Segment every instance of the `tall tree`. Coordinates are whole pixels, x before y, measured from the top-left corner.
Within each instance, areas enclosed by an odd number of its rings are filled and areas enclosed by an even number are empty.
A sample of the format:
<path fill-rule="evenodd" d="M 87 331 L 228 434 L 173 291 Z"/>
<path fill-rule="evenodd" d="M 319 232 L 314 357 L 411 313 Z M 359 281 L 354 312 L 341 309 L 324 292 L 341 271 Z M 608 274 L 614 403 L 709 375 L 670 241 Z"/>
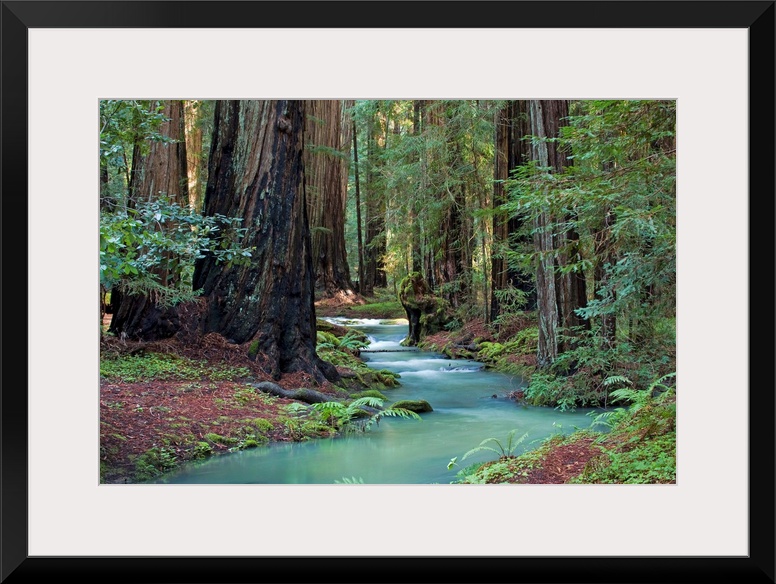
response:
<path fill-rule="evenodd" d="M 178 204 L 188 205 L 188 177 L 183 104 L 182 100 L 169 100 L 162 102 L 163 108 L 162 112 L 166 119 L 159 132 L 168 140 L 158 140 L 150 142 L 147 154 L 143 153 L 142 144 L 137 144 L 137 153 L 133 155 L 132 178 L 130 185 L 130 196 L 135 202 L 153 200 L 161 195 Z"/>
<path fill-rule="evenodd" d="M 346 254 L 345 229 L 349 151 L 350 145 L 350 122 L 344 119 L 349 102 L 344 109 L 342 100 L 310 100 L 305 103 L 307 114 L 305 137 L 305 176 L 310 226 L 312 234 L 312 255 L 317 286 L 325 297 L 335 297 L 351 301 L 355 296 Z"/>
<path fill-rule="evenodd" d="M 461 304 L 466 288 L 464 273 L 466 261 L 465 243 L 467 239 L 464 229 L 465 198 L 463 190 L 463 184 L 455 174 L 455 169 L 460 169 L 462 164 L 457 138 L 448 131 L 448 113 L 445 102 L 437 101 L 424 108 L 425 117 L 424 126 L 429 135 L 430 145 L 428 167 L 431 174 L 431 186 L 434 191 L 432 195 L 439 209 L 439 229 L 434 240 L 436 250 L 433 263 L 434 283 L 442 295 L 454 308 Z"/>
<path fill-rule="evenodd" d="M 524 218 L 518 213 L 510 213 L 505 209 L 507 201 L 505 185 L 513 170 L 528 163 L 530 159 L 530 142 L 525 138 L 530 134 L 528 100 L 510 100 L 496 111 L 493 201 L 494 216 L 493 225 L 492 275 L 489 321 L 495 320 L 502 312 L 504 302 L 503 298 L 506 291 L 514 290 L 523 297 L 525 310 L 536 310 L 536 292 L 532 275 L 521 269 L 514 258 L 516 254 L 509 253 L 517 246 L 526 246 L 533 243 L 524 232 Z"/>
<path fill-rule="evenodd" d="M 353 118 L 352 123 L 353 152 L 354 164 L 355 199 L 357 242 L 358 268 L 358 291 L 363 294 L 365 278 L 364 273 L 364 252 L 362 226 L 359 166 L 357 133 L 357 127 L 355 118 Z"/>
<path fill-rule="evenodd" d="M 566 128 L 567 141 L 579 158 L 576 182 L 585 186 L 586 200 L 578 206 L 583 213 L 579 219 L 580 229 L 589 231 L 594 239 L 593 276 L 595 294 L 582 314 L 596 321 L 610 346 L 618 330 L 639 346 L 652 343 L 667 331 L 666 320 L 675 314 L 675 101 L 633 100 L 595 101 L 577 103 L 571 127 Z"/>
<path fill-rule="evenodd" d="M 575 311 L 586 306 L 586 295 L 584 274 L 570 266 L 570 262 L 576 262 L 578 235 L 569 225 L 568 217 L 560 215 L 569 211 L 552 209 L 552 201 L 548 201 L 543 210 L 534 215 L 533 222 L 535 250 L 538 258 L 536 275 L 539 330 L 537 359 L 541 367 L 552 364 L 568 345 L 561 333 L 572 335 L 572 327 L 578 326 L 582 321 Z M 570 164 L 567 154 L 558 144 L 560 128 L 568 117 L 568 102 L 564 100 L 530 100 L 529 105 L 531 133 L 534 137 L 532 144 L 532 158 L 538 165 L 541 172 L 559 174 Z"/>
<path fill-rule="evenodd" d="M 194 275 L 194 287 L 202 290 L 208 301 L 202 324 L 204 332 L 216 332 L 238 343 L 251 342 L 250 354 L 265 356 L 264 368 L 277 380 L 282 374 L 300 371 L 310 373 L 319 381 L 339 379 L 335 368 L 317 357 L 313 265 L 305 196 L 303 151 L 305 118 L 305 103 L 297 100 L 244 100 L 240 101 L 219 101 L 216 106 L 204 210 L 207 215 L 241 216 L 245 230 L 244 243 L 255 250 L 248 265 L 219 264 L 210 254 L 197 263 Z"/>
<path fill-rule="evenodd" d="M 168 100 L 161 103 L 164 120 L 159 132 L 164 139 L 152 141 L 146 145 L 135 143 L 131 179 L 129 185 L 129 198 L 132 203 L 147 202 L 163 199 L 182 206 L 188 206 L 188 183 L 183 104 L 182 100 Z M 174 308 L 162 302 L 158 294 L 151 290 L 128 292 L 114 288 L 111 301 L 113 314 L 109 331 L 131 339 L 152 340 L 169 336 L 177 329 L 178 320 Z M 165 252 L 161 262 L 152 270 L 158 286 L 169 289 L 174 283 L 176 258 L 169 252 Z M 161 232 L 169 227 L 157 222 L 155 229 Z"/>
<path fill-rule="evenodd" d="M 187 163 L 189 204 L 193 209 L 200 210 L 204 193 L 204 183 L 207 181 L 202 179 L 206 173 L 206 156 L 203 156 L 203 129 L 202 124 L 206 102 L 202 100 L 186 100 L 184 104 L 185 134 Z"/>
<path fill-rule="evenodd" d="M 371 295 L 376 287 L 385 287 L 387 283 L 384 261 L 386 246 L 385 219 L 385 201 L 380 184 L 379 169 L 381 162 L 380 153 L 384 150 L 387 143 L 388 127 L 388 119 L 376 103 L 369 113 L 367 124 L 367 156 L 365 205 L 366 209 L 365 248 L 364 294 Z"/>
<path fill-rule="evenodd" d="M 557 211 L 557 218 L 560 223 L 559 228 L 555 229 L 555 252 L 556 278 L 560 324 L 565 334 L 561 344 L 561 350 L 565 351 L 573 346 L 573 337 L 578 335 L 578 327 L 589 329 L 589 321 L 579 316 L 576 310 L 586 306 L 587 301 L 586 278 L 582 266 L 576 209 L 572 207 Z M 546 135 L 554 140 L 561 139 L 561 128 L 569 123 L 569 100 L 550 100 L 544 110 Z M 567 148 L 553 141 L 547 143 L 555 146 L 548 149 L 550 166 L 555 174 L 560 174 L 571 165 L 570 153 Z"/>

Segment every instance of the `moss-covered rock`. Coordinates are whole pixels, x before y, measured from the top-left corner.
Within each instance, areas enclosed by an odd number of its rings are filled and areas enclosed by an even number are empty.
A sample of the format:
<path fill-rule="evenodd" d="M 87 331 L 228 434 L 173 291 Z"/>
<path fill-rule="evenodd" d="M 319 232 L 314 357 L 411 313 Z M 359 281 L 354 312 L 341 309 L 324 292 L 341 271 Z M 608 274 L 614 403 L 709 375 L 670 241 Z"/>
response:
<path fill-rule="evenodd" d="M 432 406 L 425 400 L 400 400 L 389 406 L 394 409 L 406 409 L 418 413 L 429 412 L 433 411 Z"/>

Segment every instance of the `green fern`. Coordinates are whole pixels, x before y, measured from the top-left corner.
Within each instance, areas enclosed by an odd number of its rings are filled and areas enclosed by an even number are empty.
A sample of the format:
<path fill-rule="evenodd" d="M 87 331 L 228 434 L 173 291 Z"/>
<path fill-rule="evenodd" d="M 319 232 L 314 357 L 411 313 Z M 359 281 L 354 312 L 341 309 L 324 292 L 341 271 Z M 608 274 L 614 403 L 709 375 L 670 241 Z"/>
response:
<path fill-rule="evenodd" d="M 505 445 L 495 438 L 488 438 L 482 441 L 480 445 L 468 451 L 462 456 L 461 461 L 476 453 L 484 451 L 489 451 L 498 455 L 498 459 L 510 458 L 514 457 L 514 451 L 527 437 L 529 433 L 525 433 L 515 440 L 516 428 L 509 432 Z M 456 459 L 452 459 L 448 467 L 449 468 L 454 464 Z M 496 444 L 496 447 L 486 445 L 491 443 Z"/>
<path fill-rule="evenodd" d="M 366 347 L 369 346 L 369 342 L 363 339 L 362 334 L 351 330 L 343 338 L 339 340 L 339 348 L 344 349 L 348 349 L 352 351 L 357 351 Z"/>
<path fill-rule="evenodd" d="M 316 336 L 317 346 L 315 347 L 319 350 L 324 349 L 336 349 L 339 345 L 339 340 L 336 336 L 331 333 L 324 331 L 317 331 Z"/>
<path fill-rule="evenodd" d="M 620 401 L 630 403 L 627 408 L 621 407 L 614 410 L 596 414 L 591 425 L 601 425 L 613 428 L 627 418 L 632 416 L 642 409 L 655 401 L 661 404 L 672 392 L 673 388 L 663 382 L 676 376 L 676 371 L 662 376 L 654 381 L 645 389 L 641 390 L 628 387 L 620 387 L 610 392 L 610 396 L 614 402 Z M 626 376 L 610 376 L 602 382 L 606 386 L 617 384 L 633 384 Z M 655 391 L 659 391 L 659 397 L 655 397 Z"/>
<path fill-rule="evenodd" d="M 347 404 L 335 401 L 312 404 L 310 407 L 321 415 L 323 421 L 330 424 L 334 428 L 348 432 L 357 430 L 366 431 L 374 424 L 378 424 L 383 417 L 397 417 L 421 420 L 418 414 L 409 410 L 401 408 L 391 408 L 383 409 L 384 400 L 371 396 L 365 396 L 354 400 Z M 367 417 L 363 422 L 357 424 L 356 419 Z"/>
<path fill-rule="evenodd" d="M 423 419 L 416 412 L 403 408 L 391 407 L 379 411 L 379 412 L 369 417 L 363 424 L 362 429 L 364 431 L 368 430 L 373 425 L 377 425 L 383 417 L 395 417 L 407 419 L 414 419 L 420 421 Z"/>

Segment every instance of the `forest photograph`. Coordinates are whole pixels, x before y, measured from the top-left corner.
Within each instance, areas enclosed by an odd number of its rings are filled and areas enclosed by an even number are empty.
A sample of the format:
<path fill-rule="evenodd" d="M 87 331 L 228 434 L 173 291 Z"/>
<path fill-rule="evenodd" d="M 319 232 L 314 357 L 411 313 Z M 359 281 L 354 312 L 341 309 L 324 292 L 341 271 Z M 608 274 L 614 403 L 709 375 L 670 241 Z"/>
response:
<path fill-rule="evenodd" d="M 676 484 L 676 226 L 676 100 L 646 99 L 100 99 L 99 108 L 99 484 L 513 484 Z"/>

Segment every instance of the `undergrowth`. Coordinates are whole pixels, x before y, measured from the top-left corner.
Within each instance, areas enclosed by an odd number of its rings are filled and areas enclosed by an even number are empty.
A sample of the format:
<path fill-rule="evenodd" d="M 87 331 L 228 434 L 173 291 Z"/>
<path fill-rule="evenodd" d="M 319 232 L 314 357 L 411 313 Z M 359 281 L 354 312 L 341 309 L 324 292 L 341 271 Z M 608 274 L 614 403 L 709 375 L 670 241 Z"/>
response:
<path fill-rule="evenodd" d="M 471 484 L 530 483 L 532 471 L 540 468 L 551 451 L 585 440 L 589 442 L 592 456 L 580 473 L 564 481 L 569 484 L 672 484 L 676 482 L 676 388 L 672 381 L 676 374 L 672 372 L 656 379 L 645 388 L 637 390 L 626 376 L 613 376 L 605 379 L 605 385 L 617 387 L 610 394 L 614 403 L 620 403 L 618 407 L 602 412 L 591 412 L 591 426 L 568 435 L 554 435 L 544 440 L 538 448 L 516 456 L 512 455 L 514 448 L 512 440 L 502 444 L 494 438 L 485 439 L 479 447 L 466 454 L 464 458 L 473 452 L 482 450 L 486 444 L 495 443 L 498 448 L 486 447 L 498 456 L 497 460 L 472 465 L 459 471 L 455 482 Z M 456 465 L 456 459 L 451 459 L 448 468 Z"/>
<path fill-rule="evenodd" d="M 100 361 L 100 375 L 103 380 L 130 383 L 146 380 L 198 380 L 207 378 L 213 381 L 231 381 L 243 379 L 250 377 L 251 373 L 249 369 L 241 367 L 223 366 L 213 367 L 202 361 L 196 361 L 168 353 L 143 353 L 134 355 L 102 357 Z"/>

